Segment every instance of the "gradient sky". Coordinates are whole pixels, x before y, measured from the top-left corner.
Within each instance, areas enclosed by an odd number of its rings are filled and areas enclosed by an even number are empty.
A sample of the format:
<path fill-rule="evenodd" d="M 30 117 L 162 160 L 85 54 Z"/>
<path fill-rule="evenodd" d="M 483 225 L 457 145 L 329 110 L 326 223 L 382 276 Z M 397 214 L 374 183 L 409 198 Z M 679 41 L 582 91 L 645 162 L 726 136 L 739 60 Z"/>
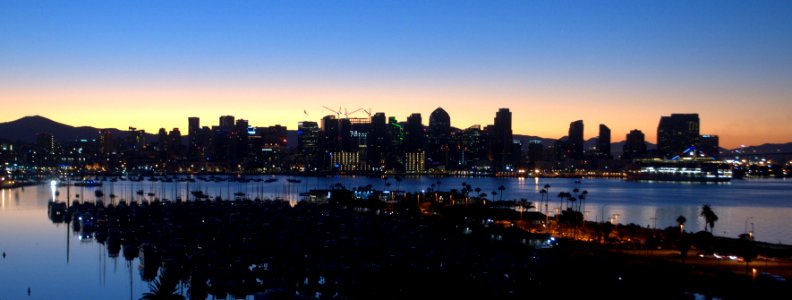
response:
<path fill-rule="evenodd" d="M 792 141 L 792 1 L 359 1 L 64 1 L 6 0 L 0 2 L 0 123 L 36 113 L 70 125 L 125 128 L 131 125 L 155 133 L 159 127 L 187 129 L 187 116 L 201 116 L 202 125 L 216 125 L 219 115 L 230 114 L 260 126 L 282 124 L 294 129 L 298 120 L 317 120 L 330 112 L 321 107 L 371 108 L 404 120 L 411 112 L 423 113 L 425 123 L 432 110 L 441 105 L 451 115 L 452 125 L 463 128 L 475 124 L 491 124 L 498 107 L 509 107 L 513 113 L 513 132 L 553 138 L 564 136 L 571 121 L 584 119 L 586 138 L 596 136 L 598 124 L 605 123 L 613 130 L 613 141 L 621 141 L 629 130 L 642 129 L 650 142 L 656 142 L 656 127 L 662 114 L 699 112 L 702 133 L 719 134 L 723 147 Z"/>

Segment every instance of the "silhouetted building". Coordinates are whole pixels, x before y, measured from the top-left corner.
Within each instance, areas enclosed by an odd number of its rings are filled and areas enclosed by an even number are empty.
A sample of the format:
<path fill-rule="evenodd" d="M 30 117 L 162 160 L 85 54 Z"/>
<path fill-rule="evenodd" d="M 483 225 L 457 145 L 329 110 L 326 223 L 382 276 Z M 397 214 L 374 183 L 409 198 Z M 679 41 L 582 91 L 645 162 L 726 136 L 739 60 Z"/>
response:
<path fill-rule="evenodd" d="M 460 149 L 459 150 L 459 156 L 457 159 L 457 164 L 464 169 L 469 169 L 485 161 L 489 164 L 487 157 L 487 152 L 488 146 L 485 133 L 481 129 L 480 125 L 474 125 L 463 130 L 456 135 L 456 143 Z"/>
<path fill-rule="evenodd" d="M 716 135 L 703 135 L 699 137 L 698 147 L 697 147 L 699 151 L 703 153 L 703 155 L 717 159 L 721 158 L 720 157 L 719 137 Z"/>
<path fill-rule="evenodd" d="M 165 128 L 160 128 L 158 132 L 158 139 L 157 150 L 161 152 L 163 152 L 167 151 L 167 146 L 168 134 Z"/>
<path fill-rule="evenodd" d="M 306 171 L 316 171 L 319 167 L 320 141 L 321 132 L 317 123 L 308 121 L 298 122 L 297 140 L 298 146 L 298 152 L 304 164 Z"/>
<path fill-rule="evenodd" d="M 403 146 L 405 152 L 423 152 L 425 149 L 425 132 L 424 127 L 422 123 L 422 119 L 421 114 L 417 113 L 413 113 L 407 118 L 407 122 L 405 128 L 405 133 Z"/>
<path fill-rule="evenodd" d="M 146 146 L 145 130 L 138 130 L 134 127 L 130 127 L 126 139 L 126 151 L 134 152 L 138 152 L 144 150 Z"/>
<path fill-rule="evenodd" d="M 645 156 L 647 152 L 644 133 L 641 131 L 636 129 L 631 131 L 626 135 L 626 139 L 623 148 L 622 159 L 632 159 L 641 158 Z"/>
<path fill-rule="evenodd" d="M 188 152 L 189 156 L 196 156 L 199 152 L 200 147 L 198 143 L 198 133 L 200 129 L 200 119 L 197 117 L 188 117 Z"/>
<path fill-rule="evenodd" d="M 400 123 L 399 123 L 395 117 L 389 117 L 388 122 L 388 141 L 389 139 L 388 149 L 386 153 L 386 169 L 400 171 L 404 171 L 404 147 L 405 133 L 404 126 Z"/>
<path fill-rule="evenodd" d="M 450 117 L 446 111 L 439 107 L 430 114 L 429 122 L 427 147 L 427 158 L 430 168 L 445 168 L 448 164 L 449 158 L 451 134 Z"/>
<path fill-rule="evenodd" d="M 55 139 L 53 134 L 49 133 L 40 133 L 36 135 L 37 144 L 38 146 L 45 151 L 46 151 L 47 154 L 52 155 L 55 153 Z"/>
<path fill-rule="evenodd" d="M 234 116 L 226 115 L 228 116 L 221 116 L 219 119 L 219 125 L 220 129 L 230 131 L 234 128 L 235 120 Z"/>
<path fill-rule="evenodd" d="M 568 155 L 569 158 L 577 160 L 583 159 L 584 139 L 584 125 L 582 120 L 578 120 L 571 123 L 570 122 L 567 146 L 569 150 Z"/>
<path fill-rule="evenodd" d="M 331 152 L 341 152 L 341 147 L 339 131 L 339 123 L 335 116 L 328 115 L 321 119 L 321 130 L 320 147 L 322 156 L 320 159 L 323 169 L 329 169 L 331 166 Z"/>
<path fill-rule="evenodd" d="M 599 124 L 599 134 L 597 142 L 597 156 L 601 158 L 611 158 L 611 130 L 605 124 Z"/>
<path fill-rule="evenodd" d="M 112 132 L 108 129 L 100 129 L 98 137 L 99 146 L 99 150 L 101 154 L 106 155 L 112 154 L 114 150 L 113 147 L 114 146 L 113 141 Z"/>
<path fill-rule="evenodd" d="M 699 128 L 700 124 L 698 114 L 673 114 L 670 116 L 662 116 L 658 126 L 657 137 L 657 148 L 659 155 L 668 158 L 678 155 L 688 148 L 697 144 L 699 133 Z"/>
<path fill-rule="evenodd" d="M 543 146 L 541 140 L 530 140 L 528 143 L 528 162 L 531 167 L 534 167 L 537 162 L 543 160 L 544 151 Z"/>
<path fill-rule="evenodd" d="M 168 154 L 172 157 L 178 156 L 181 152 L 181 134 L 179 128 L 173 128 L 168 135 L 167 146 L 167 150 Z"/>
<path fill-rule="evenodd" d="M 489 131 L 487 129 L 490 146 L 491 160 L 496 171 L 500 171 L 505 170 L 513 165 L 512 157 L 513 147 L 512 120 L 512 115 L 508 108 L 501 108 L 496 114 L 493 125 Z"/>
<path fill-rule="evenodd" d="M 386 121 L 386 117 L 384 113 L 377 113 L 371 117 L 371 125 L 368 138 L 368 163 L 373 169 L 378 171 L 382 169 L 385 164 L 387 151 L 389 150 L 389 130 Z"/>

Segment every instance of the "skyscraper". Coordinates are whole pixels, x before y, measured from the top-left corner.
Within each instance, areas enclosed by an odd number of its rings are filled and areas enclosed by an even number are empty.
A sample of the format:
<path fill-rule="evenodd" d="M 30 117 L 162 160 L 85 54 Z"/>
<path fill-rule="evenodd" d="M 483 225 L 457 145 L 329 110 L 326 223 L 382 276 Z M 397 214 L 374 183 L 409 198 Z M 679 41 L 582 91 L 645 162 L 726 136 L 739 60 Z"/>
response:
<path fill-rule="evenodd" d="M 578 160 L 583 159 L 584 140 L 583 136 L 584 132 L 584 125 L 582 120 L 578 120 L 571 123 L 569 128 L 567 145 L 569 148 L 569 158 Z"/>
<path fill-rule="evenodd" d="M 450 117 L 446 111 L 439 107 L 430 114 L 429 122 L 427 148 L 427 158 L 430 163 L 429 167 L 440 168 L 447 166 L 449 157 L 451 130 L 450 121 Z"/>
<path fill-rule="evenodd" d="M 623 150 L 622 159 L 631 159 L 640 158 L 646 155 L 647 148 L 646 150 L 645 136 L 643 132 L 636 129 L 629 132 L 626 136 L 626 140 L 623 146 Z"/>
<path fill-rule="evenodd" d="M 605 124 L 599 124 L 599 136 L 597 142 L 597 151 L 598 157 L 603 158 L 611 158 L 611 131 Z"/>
<path fill-rule="evenodd" d="M 197 117 L 188 117 L 188 154 L 191 156 L 196 156 L 200 147 L 198 143 L 198 133 L 200 129 L 200 119 Z"/>
<path fill-rule="evenodd" d="M 99 135 L 98 140 L 101 154 L 106 155 L 111 154 L 113 151 L 113 142 L 112 133 L 110 130 L 106 129 L 100 129 L 99 131 Z"/>
<path fill-rule="evenodd" d="M 512 156 L 513 141 L 512 126 L 512 115 L 508 108 L 500 108 L 494 119 L 494 124 L 488 132 L 490 145 L 491 160 L 496 171 L 504 170 L 513 164 L 511 160 Z"/>
<path fill-rule="evenodd" d="M 425 132 L 424 127 L 422 123 L 422 118 L 420 113 L 413 113 L 407 118 L 407 122 L 405 127 L 404 152 L 420 152 L 424 151 L 425 147 Z"/>
<path fill-rule="evenodd" d="M 680 154 L 689 147 L 696 145 L 699 137 L 699 115 L 695 114 L 673 114 L 670 116 L 662 116 L 658 126 L 657 137 L 657 147 L 659 155 L 668 158 L 673 157 Z"/>
<path fill-rule="evenodd" d="M 379 169 L 385 164 L 386 152 L 388 151 L 389 139 L 388 134 L 389 130 L 386 121 L 386 117 L 384 113 L 377 113 L 371 117 L 371 125 L 368 140 L 368 163 L 372 168 Z"/>
<path fill-rule="evenodd" d="M 298 122 L 297 141 L 298 145 L 297 148 L 305 167 L 305 171 L 314 171 L 319 168 L 318 161 L 320 150 L 319 144 L 320 134 L 321 133 L 317 123 L 308 121 Z"/>

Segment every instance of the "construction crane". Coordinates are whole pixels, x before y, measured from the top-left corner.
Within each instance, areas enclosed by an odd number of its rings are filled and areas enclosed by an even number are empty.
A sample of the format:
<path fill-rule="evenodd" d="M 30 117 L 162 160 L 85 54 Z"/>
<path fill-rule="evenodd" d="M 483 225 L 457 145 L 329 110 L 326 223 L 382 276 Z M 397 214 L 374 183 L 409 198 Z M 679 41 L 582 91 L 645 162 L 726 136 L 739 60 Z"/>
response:
<path fill-rule="evenodd" d="M 371 117 L 372 113 L 371 115 L 372 110 L 371 108 L 367 109 L 369 110 L 363 109 L 363 112 L 367 114 L 370 119 Z"/>
<path fill-rule="evenodd" d="M 349 112 L 347 108 L 339 107 L 337 111 L 326 106 L 323 106 L 323 108 L 332 112 L 335 113 L 337 118 L 340 118 L 341 115 L 344 115 L 345 118 L 349 118 L 349 116 L 354 114 L 360 111 L 366 111 L 362 108 L 359 108 L 350 112 Z M 369 116 L 370 116 L 370 113 L 366 112 Z"/>
<path fill-rule="evenodd" d="M 335 113 L 337 118 L 340 118 L 341 113 L 342 115 L 341 107 L 338 108 L 338 110 L 335 110 L 330 108 L 326 106 L 323 106 L 323 108 L 332 112 Z"/>

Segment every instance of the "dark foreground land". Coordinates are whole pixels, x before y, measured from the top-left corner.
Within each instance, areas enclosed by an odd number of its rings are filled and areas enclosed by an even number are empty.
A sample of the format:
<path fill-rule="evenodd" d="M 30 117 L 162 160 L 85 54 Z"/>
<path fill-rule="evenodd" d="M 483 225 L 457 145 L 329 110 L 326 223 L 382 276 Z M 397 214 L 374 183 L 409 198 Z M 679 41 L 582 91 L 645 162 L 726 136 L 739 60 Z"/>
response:
<path fill-rule="evenodd" d="M 151 291 L 144 299 L 195 299 L 255 296 L 256 299 L 487 299 L 551 297 L 560 298 L 584 297 L 588 299 L 694 299 L 696 294 L 725 299 L 789 299 L 792 293 L 788 282 L 745 272 L 746 266 L 761 265 L 761 261 L 720 264 L 692 254 L 683 259 L 678 250 L 656 250 L 673 246 L 656 241 L 642 242 L 650 247 L 589 239 L 559 238 L 553 243 L 548 232 L 538 232 L 518 215 L 504 215 L 500 209 L 469 203 L 438 207 L 434 204 L 408 201 L 393 203 L 335 198 L 323 203 L 299 202 L 293 207 L 287 201 L 241 200 L 231 201 L 209 200 L 178 202 L 159 201 L 110 204 L 97 203 L 51 203 L 49 213 L 51 221 L 69 223 L 74 231 L 105 245 L 110 256 L 122 256 L 129 261 L 140 257 L 142 278 L 150 283 Z M 774 258 L 775 270 L 789 271 L 789 260 Z"/>

